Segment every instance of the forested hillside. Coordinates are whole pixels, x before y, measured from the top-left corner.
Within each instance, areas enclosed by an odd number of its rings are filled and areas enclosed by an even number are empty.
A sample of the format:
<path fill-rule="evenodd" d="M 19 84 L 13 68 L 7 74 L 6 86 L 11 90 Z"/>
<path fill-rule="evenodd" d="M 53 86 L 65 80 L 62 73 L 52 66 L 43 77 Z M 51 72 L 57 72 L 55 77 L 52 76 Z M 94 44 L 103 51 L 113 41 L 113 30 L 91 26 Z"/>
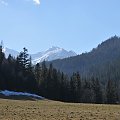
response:
<path fill-rule="evenodd" d="M 93 50 L 87 53 L 83 53 L 83 54 L 77 56 L 64 59 L 60 60 L 56 60 L 51 62 L 55 68 L 60 70 L 69 75 L 72 75 L 73 72 L 80 72 L 81 76 L 84 77 L 88 77 L 88 78 L 92 76 L 98 77 L 102 82 L 105 82 L 108 78 L 108 77 L 115 80 L 118 79 L 116 80 L 120 79 L 120 45 L 120 38 L 116 36 L 114 36 L 98 45 L 98 47 L 93 49 Z"/>
<path fill-rule="evenodd" d="M 115 36 L 104 42 L 95 49 L 88 53 L 83 54 L 79 56 L 67 59 L 55 61 L 53 61 L 53 65 L 46 66 L 46 62 L 45 61 L 40 64 L 39 63 L 34 66 L 32 65 L 31 58 L 28 53 L 28 50 L 25 48 L 23 48 L 23 51 L 15 58 L 10 55 L 6 59 L 2 50 L 2 46 L 0 46 L 0 90 L 8 90 L 25 92 L 34 93 L 50 99 L 71 102 L 94 103 L 120 103 L 120 47 L 120 38 Z M 58 70 L 54 68 L 55 64 L 57 65 L 58 63 Z M 63 68 L 64 73 L 60 71 Z M 65 73 L 70 73 L 69 76 Z"/>

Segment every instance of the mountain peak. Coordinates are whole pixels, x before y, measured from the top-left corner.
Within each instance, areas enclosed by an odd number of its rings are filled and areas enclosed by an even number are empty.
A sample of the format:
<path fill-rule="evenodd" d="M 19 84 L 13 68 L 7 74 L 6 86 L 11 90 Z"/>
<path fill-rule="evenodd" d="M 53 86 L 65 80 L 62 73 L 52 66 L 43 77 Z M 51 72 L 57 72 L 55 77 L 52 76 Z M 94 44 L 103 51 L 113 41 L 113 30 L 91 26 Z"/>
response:
<path fill-rule="evenodd" d="M 45 60 L 48 61 L 52 61 L 53 60 L 66 58 L 78 55 L 74 52 L 72 51 L 63 50 L 65 49 L 59 47 L 53 46 L 52 47 L 48 49 L 48 50 L 43 52 L 39 54 L 36 54 L 32 55 L 33 63 L 34 64 L 41 62 Z M 34 57 L 35 55 L 35 59 Z"/>

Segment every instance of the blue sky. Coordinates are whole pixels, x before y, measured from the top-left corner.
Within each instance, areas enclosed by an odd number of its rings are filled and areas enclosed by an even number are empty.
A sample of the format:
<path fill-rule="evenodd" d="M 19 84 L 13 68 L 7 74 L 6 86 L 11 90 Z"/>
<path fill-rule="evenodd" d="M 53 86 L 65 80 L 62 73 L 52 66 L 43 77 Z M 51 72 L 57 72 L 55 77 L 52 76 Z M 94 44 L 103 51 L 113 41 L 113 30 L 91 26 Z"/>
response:
<path fill-rule="evenodd" d="M 36 0 L 0 0 L 0 40 L 4 40 L 4 45 L 8 47 L 16 50 L 21 51 L 24 46 L 28 49 L 30 53 L 33 53 L 45 50 L 52 46 L 56 46 L 64 48 L 68 50 L 73 50 L 79 54 L 86 51 L 90 51 L 94 47 L 95 47 L 100 43 L 110 37 L 116 35 L 120 36 L 120 0 L 40 0 L 42 1 Z"/>

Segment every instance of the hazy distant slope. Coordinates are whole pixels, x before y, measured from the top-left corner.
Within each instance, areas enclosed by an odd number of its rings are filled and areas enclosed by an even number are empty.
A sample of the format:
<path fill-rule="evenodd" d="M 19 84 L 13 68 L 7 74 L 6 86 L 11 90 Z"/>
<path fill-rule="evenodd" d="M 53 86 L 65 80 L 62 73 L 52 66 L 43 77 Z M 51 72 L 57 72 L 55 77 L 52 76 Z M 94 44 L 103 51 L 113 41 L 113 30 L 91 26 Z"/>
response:
<path fill-rule="evenodd" d="M 3 48 L 3 52 L 4 52 L 6 57 L 10 56 L 8 55 L 10 54 L 15 57 L 18 57 L 16 56 L 20 53 L 19 52 L 12 49 L 10 49 L 6 47 L 7 48 Z"/>
<path fill-rule="evenodd" d="M 119 57 L 120 59 L 120 38 L 116 36 L 115 36 L 113 37 L 98 45 L 99 46 L 91 51 L 92 52 L 84 53 L 83 54 L 73 57 L 67 58 L 65 59 L 52 61 L 54 67 L 61 70 L 62 71 L 68 74 L 72 74 L 74 72 L 78 71 L 83 75 L 91 75 L 92 77 L 92 74 L 97 74 L 97 72 L 100 72 L 98 71 L 104 69 L 104 66 L 111 62 L 111 63 L 118 59 Z"/>

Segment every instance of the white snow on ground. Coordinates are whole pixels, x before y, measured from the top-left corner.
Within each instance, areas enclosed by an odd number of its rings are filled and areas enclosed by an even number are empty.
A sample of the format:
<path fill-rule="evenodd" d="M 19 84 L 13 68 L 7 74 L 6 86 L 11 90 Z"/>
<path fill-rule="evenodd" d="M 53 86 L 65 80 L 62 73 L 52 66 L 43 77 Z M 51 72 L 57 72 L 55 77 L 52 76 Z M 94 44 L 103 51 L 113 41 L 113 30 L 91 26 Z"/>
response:
<path fill-rule="evenodd" d="M 18 96 L 21 95 L 26 96 L 33 97 L 41 99 L 44 99 L 44 97 L 36 95 L 37 94 L 32 94 L 24 92 L 18 92 L 5 90 L 4 91 L 0 91 L 0 93 L 6 96 L 10 96 L 14 95 Z"/>

